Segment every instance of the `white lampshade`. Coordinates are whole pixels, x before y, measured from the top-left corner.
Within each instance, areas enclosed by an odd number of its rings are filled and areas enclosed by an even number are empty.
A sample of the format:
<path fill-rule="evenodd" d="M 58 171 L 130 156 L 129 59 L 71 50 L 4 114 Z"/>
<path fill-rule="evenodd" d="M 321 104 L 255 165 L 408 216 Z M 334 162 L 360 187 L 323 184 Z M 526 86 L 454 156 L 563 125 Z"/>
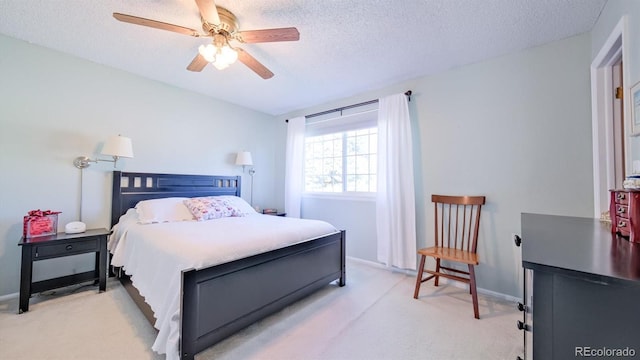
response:
<path fill-rule="evenodd" d="M 248 166 L 253 165 L 252 157 L 251 153 L 247 151 L 242 151 L 244 152 L 238 152 L 236 157 L 236 161 L 235 164 L 237 165 L 241 165 L 245 166 L 250 165 Z"/>
<path fill-rule="evenodd" d="M 102 150 L 102 155 L 109 155 L 117 157 L 133 158 L 132 142 L 130 138 L 117 135 L 119 136 L 112 136 L 107 139 Z"/>

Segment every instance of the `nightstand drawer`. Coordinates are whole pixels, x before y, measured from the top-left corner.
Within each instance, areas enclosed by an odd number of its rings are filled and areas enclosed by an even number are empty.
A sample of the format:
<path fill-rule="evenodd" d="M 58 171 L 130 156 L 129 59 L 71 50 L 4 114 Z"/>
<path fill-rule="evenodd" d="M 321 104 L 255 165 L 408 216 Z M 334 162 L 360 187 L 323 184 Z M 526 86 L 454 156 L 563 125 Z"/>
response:
<path fill-rule="evenodd" d="M 51 244 L 36 246 L 34 248 L 34 258 L 39 259 L 49 257 L 67 256 L 68 255 L 99 251 L 99 243 L 98 239 L 85 240 L 53 245 Z"/>

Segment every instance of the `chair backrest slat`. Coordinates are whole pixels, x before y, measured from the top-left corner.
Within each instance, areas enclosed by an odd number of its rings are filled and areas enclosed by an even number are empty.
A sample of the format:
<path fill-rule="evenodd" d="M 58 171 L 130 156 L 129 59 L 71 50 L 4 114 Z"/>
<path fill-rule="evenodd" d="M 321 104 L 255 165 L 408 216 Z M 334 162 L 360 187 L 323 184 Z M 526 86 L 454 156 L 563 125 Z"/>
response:
<path fill-rule="evenodd" d="M 463 205 L 463 210 L 461 218 L 459 216 L 457 221 L 461 223 L 462 224 L 462 228 L 464 229 L 468 228 L 466 220 L 467 218 L 467 214 L 468 210 L 466 204 Z M 467 248 L 469 243 L 468 239 L 469 239 L 465 231 L 461 231 L 461 238 L 460 249 L 465 249 L 466 246 Z M 458 248 L 457 245 L 456 248 Z"/>
<path fill-rule="evenodd" d="M 439 224 L 441 224 L 438 220 L 438 204 L 436 203 L 434 203 L 435 211 L 434 221 L 435 237 L 435 247 L 440 246 L 441 242 L 440 241 L 438 227 Z"/>
<path fill-rule="evenodd" d="M 473 252 L 477 252 L 477 244 L 481 207 L 485 202 L 485 196 L 460 196 L 432 195 L 435 211 L 434 219 L 435 223 L 435 246 L 453 247 L 454 248 Z"/>
<path fill-rule="evenodd" d="M 458 232 L 458 221 L 456 221 L 455 224 L 455 229 L 454 242 L 454 246 L 452 246 L 457 248 Z M 457 219 L 459 215 L 459 205 L 456 204 L 456 209 L 455 218 Z M 461 240 L 463 240 L 462 238 Z"/>
<path fill-rule="evenodd" d="M 448 221 L 447 224 L 448 231 L 447 236 L 447 246 L 450 247 L 451 247 L 451 221 Z M 447 209 L 448 207 L 448 219 L 451 219 L 451 204 L 448 204 Z"/>

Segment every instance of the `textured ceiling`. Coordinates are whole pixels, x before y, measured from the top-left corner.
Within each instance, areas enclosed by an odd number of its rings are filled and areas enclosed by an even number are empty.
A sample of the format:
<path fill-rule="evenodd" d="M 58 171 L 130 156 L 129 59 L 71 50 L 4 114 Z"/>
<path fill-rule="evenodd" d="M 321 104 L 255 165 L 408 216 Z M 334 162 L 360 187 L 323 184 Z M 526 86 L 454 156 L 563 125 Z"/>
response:
<path fill-rule="evenodd" d="M 185 70 L 197 52 L 198 45 L 209 43 L 208 38 L 196 38 L 156 29 L 119 22 L 111 16 L 114 11 L 197 29 L 201 28 L 198 9 L 194 0 L 0 0 L 0 33 L 126 71 L 270 114 L 277 115 L 347 97 L 408 80 L 590 31 L 607 0 L 285 0 L 216 0 L 216 4 L 227 8 L 237 16 L 240 30 L 296 26 L 300 33 L 300 41 L 294 42 L 245 44 L 239 45 L 276 74 L 273 78 L 265 81 L 239 62 L 222 71 L 208 65 L 200 74 Z"/>

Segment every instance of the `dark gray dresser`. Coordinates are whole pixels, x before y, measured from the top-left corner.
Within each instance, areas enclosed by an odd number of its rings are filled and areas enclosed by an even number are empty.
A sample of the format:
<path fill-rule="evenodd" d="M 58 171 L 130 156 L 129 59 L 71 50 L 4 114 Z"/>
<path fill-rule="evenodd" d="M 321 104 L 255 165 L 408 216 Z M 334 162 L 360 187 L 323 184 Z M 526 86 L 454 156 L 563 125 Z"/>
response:
<path fill-rule="evenodd" d="M 525 311 L 527 315 L 524 326 L 527 344 L 525 354 L 527 359 L 640 359 L 640 244 L 634 244 L 611 233 L 610 227 L 596 219 L 532 214 L 522 214 L 522 261 L 525 272 Z"/>

